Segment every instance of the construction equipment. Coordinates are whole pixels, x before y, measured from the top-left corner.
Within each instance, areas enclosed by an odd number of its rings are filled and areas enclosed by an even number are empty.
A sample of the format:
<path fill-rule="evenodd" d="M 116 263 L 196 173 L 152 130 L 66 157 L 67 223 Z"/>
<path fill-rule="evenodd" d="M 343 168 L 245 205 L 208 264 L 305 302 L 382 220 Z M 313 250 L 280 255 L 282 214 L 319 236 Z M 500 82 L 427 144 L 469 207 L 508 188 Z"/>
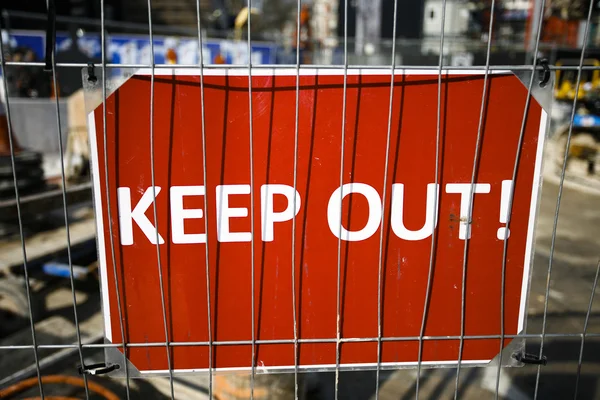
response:
<path fill-rule="evenodd" d="M 564 101 L 573 100 L 576 92 L 577 70 L 573 69 L 565 70 L 556 70 L 556 77 L 555 98 L 560 101 Z M 597 59 L 588 59 L 584 61 L 584 67 L 595 67 L 593 70 L 582 69 L 581 73 L 581 77 L 578 95 L 578 99 L 584 98 L 588 92 L 600 87 L 600 70 L 595 68 L 600 66 L 600 61 Z M 564 59 L 559 61 L 555 64 L 559 67 L 574 67 L 579 65 L 579 59 Z"/>
<path fill-rule="evenodd" d="M 585 163 L 588 176 L 596 173 L 596 165 L 600 160 L 599 156 L 600 152 L 600 88 L 587 90 L 584 94 L 578 93 L 577 109 L 574 116 L 571 128 L 569 123 L 564 124 L 556 136 L 556 143 L 557 147 L 556 158 L 557 168 L 562 168 L 566 155 L 567 159 L 567 168 L 575 160 Z M 571 129 L 571 140 L 567 140 Z M 599 71 L 593 71 L 595 75 Z M 587 84 L 592 85 L 588 80 Z M 567 150 L 567 142 L 569 145 Z"/>
<path fill-rule="evenodd" d="M 14 136 L 12 136 L 4 106 L 0 100 L 0 201 L 14 197 L 15 185 L 23 195 L 34 194 L 47 189 L 42 166 L 42 155 L 38 152 L 22 149 Z M 6 224 L 0 221 L 0 236 L 15 232 L 15 225 L 9 221 Z M 12 221 L 17 219 L 17 214 L 10 216 Z M 11 142 L 14 153 L 14 158 L 11 157 Z M 13 178 L 13 167 L 16 173 Z"/>
<path fill-rule="evenodd" d="M 260 12 L 258 9 L 254 8 L 243 7 L 238 14 L 235 19 L 234 28 L 234 36 L 236 40 L 241 40 L 243 36 L 244 31 L 244 27 L 247 23 L 249 18 L 249 14 L 251 14 L 256 24 L 256 17 L 260 17 Z"/>

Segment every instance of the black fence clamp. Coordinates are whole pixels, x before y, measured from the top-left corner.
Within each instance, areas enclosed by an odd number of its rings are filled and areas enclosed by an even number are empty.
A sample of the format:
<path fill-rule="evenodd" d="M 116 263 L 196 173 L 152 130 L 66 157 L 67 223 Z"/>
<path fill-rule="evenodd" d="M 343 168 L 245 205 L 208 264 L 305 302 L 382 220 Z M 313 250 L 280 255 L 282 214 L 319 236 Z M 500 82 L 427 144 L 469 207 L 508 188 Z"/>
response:
<path fill-rule="evenodd" d="M 96 83 L 97 82 L 97 78 L 95 74 L 95 67 L 94 63 L 89 62 L 87 67 L 88 77 L 88 81 L 92 83 Z"/>
<path fill-rule="evenodd" d="M 542 69 L 538 71 L 538 73 L 539 83 L 540 87 L 545 87 L 548 82 L 549 82 L 550 78 L 550 71 L 548 59 L 544 58 L 538 60 L 538 66 L 539 64 L 542 68 Z"/>
<path fill-rule="evenodd" d="M 547 359 L 545 356 L 539 357 L 535 355 L 528 353 L 519 353 L 514 355 L 514 357 L 516 360 L 525 364 L 536 365 L 547 365 Z"/>
<path fill-rule="evenodd" d="M 115 370 L 121 369 L 119 364 L 115 364 L 97 363 L 98 364 L 93 364 L 85 366 L 78 366 L 78 373 L 81 375 L 85 374 L 90 375 L 101 375 L 109 373 Z"/>

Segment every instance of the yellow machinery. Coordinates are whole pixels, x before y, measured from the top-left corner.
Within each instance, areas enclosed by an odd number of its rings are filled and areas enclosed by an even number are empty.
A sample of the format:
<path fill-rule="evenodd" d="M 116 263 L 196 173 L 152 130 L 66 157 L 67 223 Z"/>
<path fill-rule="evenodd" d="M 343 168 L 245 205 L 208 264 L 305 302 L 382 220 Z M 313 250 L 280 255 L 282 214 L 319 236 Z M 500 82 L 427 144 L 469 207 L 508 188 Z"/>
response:
<path fill-rule="evenodd" d="M 577 69 L 570 69 L 568 70 L 557 70 L 556 75 L 555 98 L 558 100 L 573 100 L 575 96 L 577 77 Z M 578 94 L 578 99 L 585 97 L 588 92 L 600 88 L 600 71 L 597 69 L 590 70 L 583 69 L 581 77 L 580 86 Z M 579 67 L 579 59 L 565 59 L 557 61 L 556 66 L 570 66 Z M 585 59 L 583 65 L 586 66 L 600 67 L 600 62 L 598 59 Z"/>
<path fill-rule="evenodd" d="M 585 59 L 583 65 L 594 69 L 582 69 L 579 88 L 578 92 L 577 85 L 579 59 L 564 59 L 557 62 L 556 66 L 575 67 L 556 71 L 556 82 L 554 98 L 563 104 L 556 104 L 555 114 L 560 125 L 553 137 L 556 141 L 556 167 L 562 169 L 566 155 L 568 164 L 575 162 L 587 164 L 587 175 L 596 175 L 596 166 L 600 161 L 600 71 L 596 68 L 600 67 L 600 61 L 596 59 Z M 574 97 L 577 91 L 577 108 L 572 121 L 570 121 Z M 567 142 L 569 147 L 567 152 Z"/>
<path fill-rule="evenodd" d="M 256 16 L 260 15 L 260 11 L 255 8 L 247 9 L 249 8 L 244 6 L 235 18 L 234 29 L 235 40 L 241 40 L 243 35 L 243 28 L 246 24 L 248 20 L 249 12 Z"/>

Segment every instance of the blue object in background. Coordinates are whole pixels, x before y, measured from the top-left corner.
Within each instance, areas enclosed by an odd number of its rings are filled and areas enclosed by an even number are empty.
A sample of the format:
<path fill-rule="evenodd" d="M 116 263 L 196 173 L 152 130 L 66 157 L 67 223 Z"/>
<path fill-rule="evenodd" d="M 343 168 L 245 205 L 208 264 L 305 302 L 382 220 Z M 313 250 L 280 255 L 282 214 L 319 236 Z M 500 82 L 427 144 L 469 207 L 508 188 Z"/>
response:
<path fill-rule="evenodd" d="M 591 114 L 575 114 L 573 121 L 573 126 L 579 128 L 600 128 L 600 116 L 595 115 Z"/>
<path fill-rule="evenodd" d="M 48 275 L 66 278 L 70 277 L 70 268 L 69 264 L 54 261 L 46 263 L 42 265 L 42 269 L 44 273 Z M 76 279 L 82 279 L 86 277 L 89 271 L 87 268 L 81 266 L 73 265 L 73 277 Z"/>
<path fill-rule="evenodd" d="M 108 62 L 118 64 L 149 64 L 151 52 L 150 43 L 147 36 L 139 35 L 107 35 L 106 39 L 107 55 Z M 154 36 L 154 62 L 158 64 L 167 63 L 165 55 L 168 48 L 176 48 L 179 64 L 197 64 L 199 61 L 197 40 L 189 38 Z M 205 64 L 212 64 L 219 53 L 222 55 L 228 64 L 247 64 L 247 43 L 239 41 L 206 39 L 204 43 L 203 55 Z M 38 60 L 43 60 L 45 49 L 45 33 L 40 31 L 12 31 L 11 40 L 16 47 L 24 46 L 32 49 Z M 275 64 L 278 45 L 268 43 L 254 43 L 251 48 L 253 64 Z M 99 34 L 93 33 L 88 33 L 79 38 L 78 43 L 80 49 L 90 57 L 98 60 L 101 56 L 101 39 Z M 67 33 L 57 33 L 56 41 L 57 53 L 70 47 L 71 39 Z"/>

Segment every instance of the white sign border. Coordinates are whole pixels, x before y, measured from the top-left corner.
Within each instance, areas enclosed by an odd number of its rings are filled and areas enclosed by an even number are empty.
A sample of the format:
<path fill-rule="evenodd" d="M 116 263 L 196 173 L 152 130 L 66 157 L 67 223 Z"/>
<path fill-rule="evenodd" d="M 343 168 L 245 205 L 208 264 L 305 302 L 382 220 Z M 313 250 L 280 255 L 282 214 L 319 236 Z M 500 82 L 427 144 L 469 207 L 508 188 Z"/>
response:
<path fill-rule="evenodd" d="M 99 261 L 98 266 L 100 274 L 105 338 L 113 344 L 107 273 L 106 250 L 104 238 L 104 225 L 102 215 L 103 208 L 100 179 L 96 130 L 94 109 L 88 115 L 88 132 L 91 150 L 91 163 Z M 541 114 L 531 199 L 527 236 L 517 331 L 522 334 L 525 325 L 529 286 L 533 261 L 533 250 L 535 239 L 535 226 L 540 198 L 540 189 L 542 181 L 543 152 L 546 136 L 548 114 L 541 105 Z M 204 76 L 248 76 L 249 71 L 253 76 L 296 76 L 299 72 L 300 76 L 379 75 L 391 75 L 389 68 L 374 69 L 348 68 L 303 68 L 298 71 L 293 68 L 260 68 L 256 69 L 244 68 L 205 68 L 202 72 Z M 200 76 L 200 68 L 142 68 L 132 75 L 177 76 Z M 342 369 L 367 369 L 379 367 L 384 369 L 401 368 L 416 366 L 418 362 L 382 362 L 378 363 L 339 364 Z M 430 76 L 438 78 L 439 74 L 430 69 L 411 69 L 397 68 L 394 72 L 394 76 L 409 75 Z M 450 69 L 444 70 L 443 75 L 486 75 L 484 70 L 472 70 Z M 299 365 L 299 370 L 328 370 L 336 367 L 336 364 L 319 364 L 315 365 Z M 294 366 L 285 366 L 267 367 L 255 366 L 256 371 L 271 372 L 281 372 L 293 370 Z M 447 360 L 443 361 L 422 361 L 422 365 L 430 366 L 434 365 L 449 366 L 457 365 L 459 360 Z M 252 367 L 242 367 L 238 368 L 213 368 L 212 372 L 237 372 L 250 371 Z M 486 365 L 493 360 L 461 360 L 462 365 Z M 172 372 L 183 373 L 208 372 L 207 367 L 203 369 L 173 369 Z M 168 374 L 169 370 L 138 371 L 143 375 L 155 375 Z M 512 74 L 511 70 L 488 70 L 488 75 L 503 75 Z"/>

